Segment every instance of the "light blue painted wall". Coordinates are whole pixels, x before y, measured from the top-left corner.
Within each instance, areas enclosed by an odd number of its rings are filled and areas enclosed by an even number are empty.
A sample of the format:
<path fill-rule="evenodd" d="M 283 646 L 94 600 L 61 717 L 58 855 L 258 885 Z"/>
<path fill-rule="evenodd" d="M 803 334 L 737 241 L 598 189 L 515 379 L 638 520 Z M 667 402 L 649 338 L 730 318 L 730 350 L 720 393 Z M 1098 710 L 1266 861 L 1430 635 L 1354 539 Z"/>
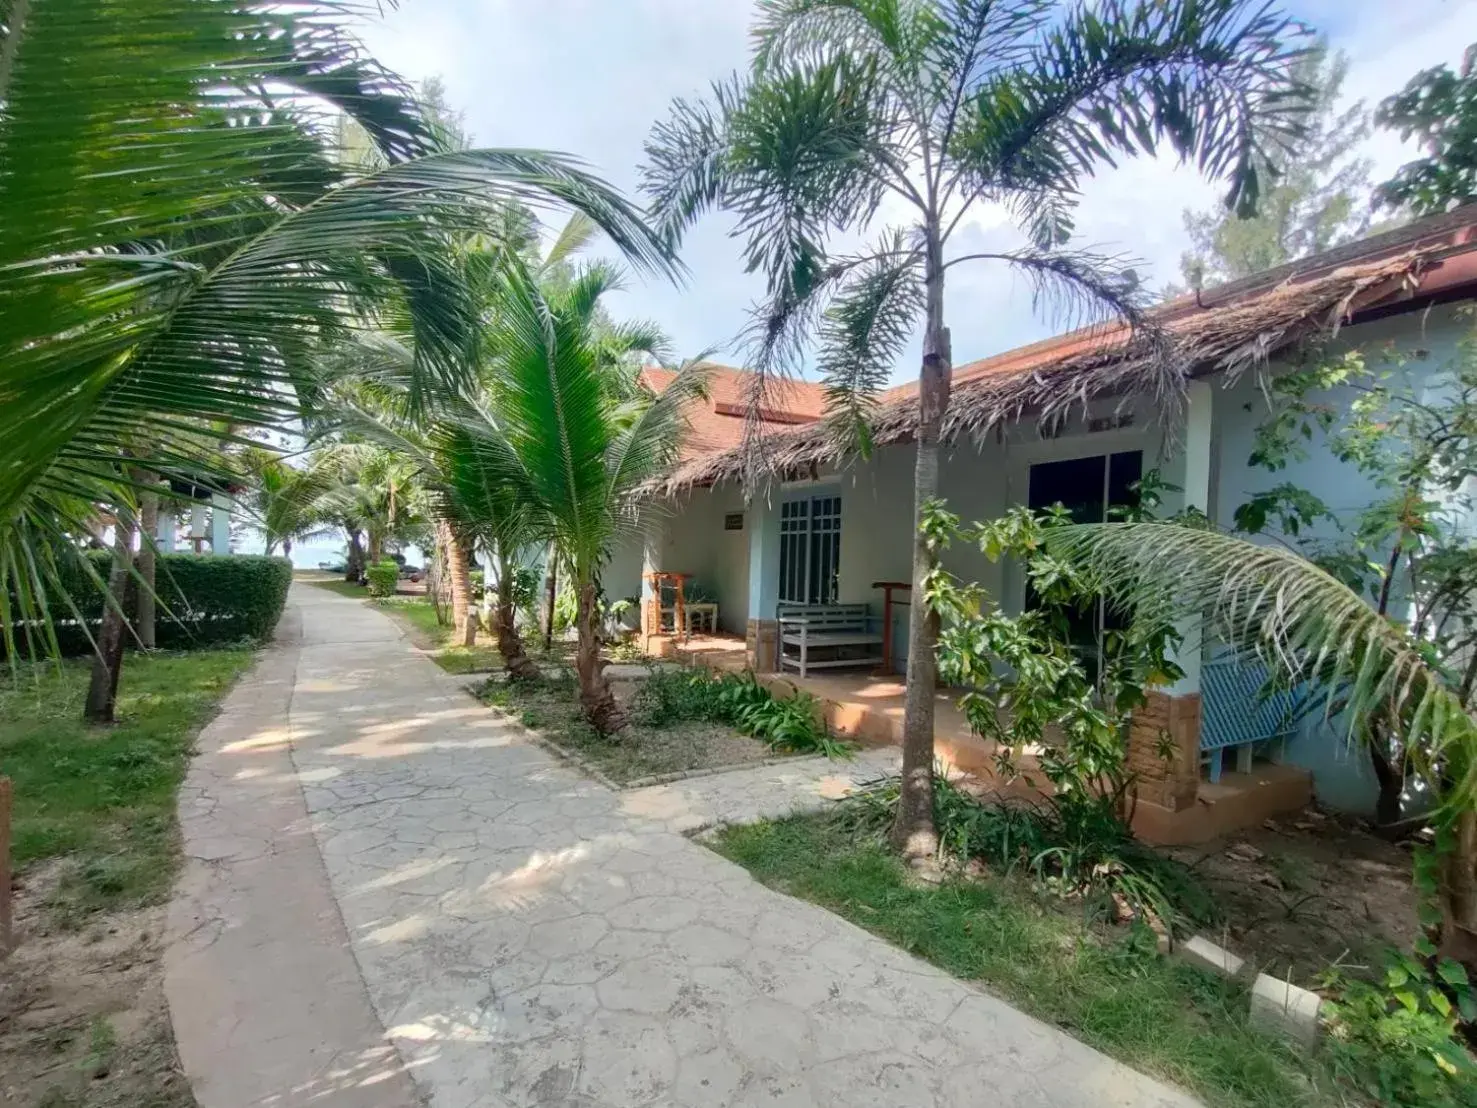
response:
<path fill-rule="evenodd" d="M 1224 527 L 1232 527 L 1235 509 L 1255 493 L 1287 481 L 1308 489 L 1324 500 L 1341 520 L 1347 521 L 1382 494 L 1371 482 L 1321 449 L 1318 435 L 1309 445 L 1309 457 L 1273 474 L 1248 465 L 1256 428 L 1266 417 L 1268 408 L 1255 376 L 1248 373 L 1233 385 L 1216 390 L 1216 486 L 1214 519 Z M 1326 723 L 1318 712 L 1307 716 L 1287 748 L 1285 760 L 1311 770 L 1319 800 L 1333 808 L 1361 814 L 1372 814 L 1377 788 L 1366 754 L 1347 745 L 1347 729 L 1337 720 Z M 1357 347 L 1365 351 L 1370 364 L 1375 366 L 1378 351 L 1389 349 L 1427 354 L 1409 367 L 1414 382 L 1429 389 L 1455 355 L 1458 341 L 1469 332 L 1470 321 L 1448 305 L 1423 313 L 1412 313 L 1344 329 L 1332 349 L 1339 352 Z M 1356 394 L 1351 388 L 1328 391 L 1319 400 L 1345 412 Z M 1336 537 L 1338 528 L 1325 522 L 1312 533 L 1321 538 Z"/>
<path fill-rule="evenodd" d="M 661 532 L 656 552 L 659 570 L 690 574 L 718 600 L 720 629 L 737 634 L 744 634 L 747 619 L 750 513 L 739 490 L 730 484 L 714 490 L 696 489 L 682 498 L 665 517 L 655 521 Z M 737 531 L 724 531 L 724 516 L 730 513 L 744 513 L 744 529 Z"/>

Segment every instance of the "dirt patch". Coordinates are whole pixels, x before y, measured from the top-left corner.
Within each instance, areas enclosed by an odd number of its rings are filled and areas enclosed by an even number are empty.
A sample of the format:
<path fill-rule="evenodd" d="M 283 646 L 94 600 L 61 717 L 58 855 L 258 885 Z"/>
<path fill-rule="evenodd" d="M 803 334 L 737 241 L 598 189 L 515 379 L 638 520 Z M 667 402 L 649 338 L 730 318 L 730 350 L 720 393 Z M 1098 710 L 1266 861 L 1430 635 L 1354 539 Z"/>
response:
<path fill-rule="evenodd" d="M 18 946 L 0 966 L 0 1104 L 22 1108 L 189 1108 L 195 1103 L 177 1059 L 162 985 L 161 944 L 166 910 L 163 906 L 96 914 L 79 931 L 56 927 L 45 904 L 64 875 L 66 861 L 34 866 L 18 886 L 15 905 Z"/>
<path fill-rule="evenodd" d="M 1290 975 L 1304 985 L 1334 962 L 1357 965 L 1379 964 L 1379 950 L 1388 945 L 1407 947 L 1416 933 L 1416 917 L 1410 848 L 1385 841 L 1370 833 L 1360 821 L 1311 810 L 1209 843 L 1171 850 L 1169 854 L 1191 865 L 1208 888 L 1225 918 L 1223 937 L 1230 949 L 1273 976 Z"/>

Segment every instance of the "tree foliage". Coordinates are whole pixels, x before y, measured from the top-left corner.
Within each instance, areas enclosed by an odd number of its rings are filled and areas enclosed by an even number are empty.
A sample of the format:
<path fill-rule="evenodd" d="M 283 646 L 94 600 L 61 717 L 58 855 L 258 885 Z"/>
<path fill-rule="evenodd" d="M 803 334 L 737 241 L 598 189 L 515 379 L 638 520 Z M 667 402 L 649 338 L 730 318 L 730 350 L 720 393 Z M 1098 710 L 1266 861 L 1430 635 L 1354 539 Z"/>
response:
<path fill-rule="evenodd" d="M 751 314 L 744 357 L 755 371 L 749 409 L 762 409 L 768 380 L 799 368 L 814 336 L 828 394 L 828 421 L 844 448 L 869 452 L 868 423 L 876 396 L 912 333 L 922 328 L 914 513 L 938 494 L 939 434 L 948 402 L 952 354 L 943 301 L 947 269 L 974 262 L 1011 268 L 1030 280 L 1039 297 L 1072 321 L 1125 318 L 1142 331 L 1151 330 L 1143 291 L 1123 260 L 1072 246 L 1073 212 L 1086 179 L 1122 158 L 1166 151 L 1228 185 L 1227 205 L 1246 215 L 1254 211 L 1276 152 L 1299 133 L 1308 97 L 1293 73 L 1307 33 L 1263 0 L 1128 0 L 1059 4 L 1038 0 L 766 0 L 758 5 L 750 68 L 717 85 L 706 100 L 678 100 L 650 134 L 643 185 L 662 227 L 674 241 L 703 212 L 720 208 L 734 214 L 748 270 L 764 274 L 767 293 Z M 920 603 L 910 610 L 902 792 L 896 840 L 913 854 L 931 853 L 935 621 Z M 950 251 L 951 238 L 977 204 L 1003 205 L 1024 235 L 1019 247 L 974 253 Z M 921 596 L 936 562 L 921 533 L 914 538 L 912 587 Z M 748 469 L 751 480 L 765 469 L 751 418 Z M 1176 395 L 1157 397 L 1173 417 Z"/>
<path fill-rule="evenodd" d="M 1339 103 L 1349 58 L 1322 45 L 1295 64 L 1295 78 L 1314 92 L 1315 101 L 1302 133 L 1273 154 L 1277 161 L 1264 167 L 1262 176 L 1271 183 L 1263 188 L 1254 215 L 1216 210 L 1183 213 L 1184 224 L 1192 248 L 1181 257 L 1181 270 L 1185 288 L 1209 287 L 1248 276 L 1349 241 L 1367 232 L 1370 220 L 1367 205 L 1370 162 L 1353 154 L 1370 133 L 1369 114 L 1361 100 L 1341 109 Z M 1170 288 L 1171 295 L 1184 290 Z"/>
<path fill-rule="evenodd" d="M 135 471 L 202 486 L 224 487 L 231 474 L 223 459 L 256 428 L 283 427 L 309 417 L 325 386 L 316 352 L 391 312 L 414 334 L 413 404 L 433 388 L 455 387 L 465 366 L 461 351 L 478 322 L 474 303 L 448 264 L 449 235 L 503 236 L 508 200 L 584 211 L 638 267 L 671 274 L 672 256 L 627 202 L 573 159 L 530 150 L 457 150 L 404 84 L 367 56 L 345 27 L 358 5 L 340 0 L 205 2 L 201 0 L 49 0 L 4 5 L 0 46 L 0 209 L 27 216 L 0 221 L 0 401 L 9 425 L 28 430 L 0 438 L 0 620 L 7 632 L 19 611 L 49 619 L 48 587 L 100 506 L 127 527 L 136 513 Z M 335 146 L 347 118 L 363 136 L 371 158 L 351 159 Z"/>
<path fill-rule="evenodd" d="M 1402 166 L 1393 178 L 1379 186 L 1376 199 L 1387 207 L 1407 207 L 1420 216 L 1442 212 L 1477 198 L 1477 44 L 1468 47 L 1458 71 L 1444 65 L 1424 70 L 1411 79 L 1404 89 L 1382 102 L 1375 117 L 1380 125 L 1399 132 L 1403 139 L 1416 138 L 1426 155 Z"/>

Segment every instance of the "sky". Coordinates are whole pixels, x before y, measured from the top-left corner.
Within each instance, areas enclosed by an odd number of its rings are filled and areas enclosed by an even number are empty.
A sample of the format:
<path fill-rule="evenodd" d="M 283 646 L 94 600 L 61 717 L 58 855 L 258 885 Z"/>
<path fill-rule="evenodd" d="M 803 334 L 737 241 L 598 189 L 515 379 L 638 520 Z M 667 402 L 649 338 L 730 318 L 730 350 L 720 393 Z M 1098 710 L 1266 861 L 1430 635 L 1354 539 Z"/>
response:
<path fill-rule="evenodd" d="M 359 29 L 373 55 L 414 83 L 439 76 L 451 107 L 461 112 L 476 145 L 554 149 L 579 156 L 620 189 L 635 195 L 644 138 L 674 97 L 693 97 L 746 63 L 750 5 L 732 0 L 403 0 L 399 9 Z M 1372 106 L 1425 67 L 1459 63 L 1465 45 L 1477 41 L 1477 3 L 1472 0 L 1286 0 L 1287 13 L 1312 25 L 1351 58 L 1344 96 Z M 1213 206 L 1224 191 L 1170 158 L 1132 160 L 1085 183 L 1074 244 L 1131 256 L 1142 280 L 1154 290 L 1179 277 L 1179 257 L 1188 245 L 1180 212 Z M 608 303 L 614 317 L 654 320 L 670 336 L 679 357 L 716 347 L 715 360 L 736 361 L 735 339 L 763 283 L 743 271 L 740 242 L 730 237 L 732 221 L 720 213 L 705 217 L 684 241 L 682 258 L 690 274 L 682 286 L 634 277 Z M 1048 336 L 1063 328 L 1062 322 L 1034 313 L 1028 285 L 986 262 L 951 268 L 945 303 L 956 365 Z M 1020 241 L 1001 211 L 979 206 L 957 236 L 956 253 L 1009 246 Z M 1376 164 L 1372 180 L 1381 181 L 1416 152 L 1391 133 L 1376 131 L 1362 153 Z M 895 383 L 916 376 L 917 338 L 894 372 Z"/>

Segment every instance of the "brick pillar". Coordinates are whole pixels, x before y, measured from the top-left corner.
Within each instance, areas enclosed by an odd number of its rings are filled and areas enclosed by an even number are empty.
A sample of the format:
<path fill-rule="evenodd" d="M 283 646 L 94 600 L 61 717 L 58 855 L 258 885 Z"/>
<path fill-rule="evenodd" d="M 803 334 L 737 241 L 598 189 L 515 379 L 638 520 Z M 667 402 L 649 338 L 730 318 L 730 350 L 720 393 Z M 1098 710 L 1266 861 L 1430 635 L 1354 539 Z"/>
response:
<path fill-rule="evenodd" d="M 1140 799 L 1177 811 L 1191 806 L 1195 801 L 1199 786 L 1200 726 L 1201 705 L 1199 693 L 1174 696 L 1162 691 L 1150 691 L 1146 705 L 1134 713 L 1130 722 L 1126 767 L 1137 777 L 1137 791 Z"/>
<path fill-rule="evenodd" d="M 749 667 L 756 673 L 772 673 L 778 669 L 778 623 L 774 620 L 751 619 L 746 622 L 746 656 Z"/>

